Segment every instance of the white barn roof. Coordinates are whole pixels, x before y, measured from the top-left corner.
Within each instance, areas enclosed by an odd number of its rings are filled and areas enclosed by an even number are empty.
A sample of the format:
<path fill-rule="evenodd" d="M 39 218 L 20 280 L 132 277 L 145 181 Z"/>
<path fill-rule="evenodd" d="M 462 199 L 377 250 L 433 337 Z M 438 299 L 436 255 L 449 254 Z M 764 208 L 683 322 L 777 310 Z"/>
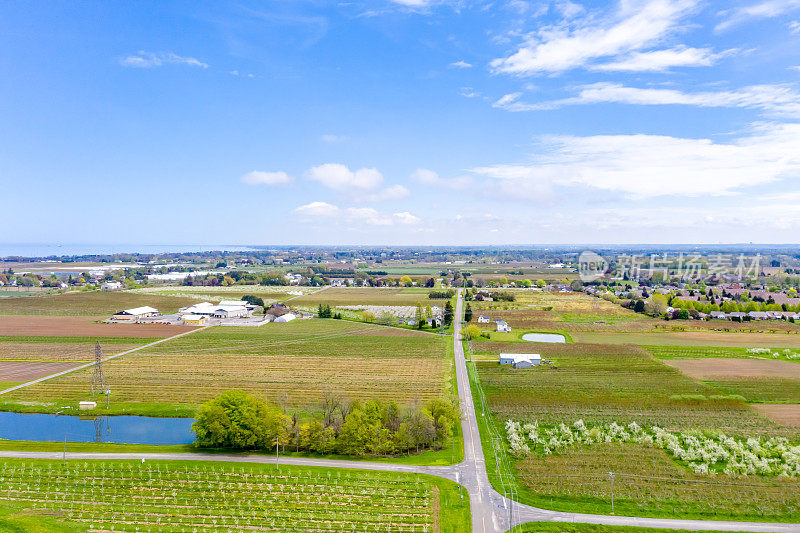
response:
<path fill-rule="evenodd" d="M 139 315 L 146 314 L 154 313 L 158 313 L 157 309 L 147 306 L 144 306 L 125 310 L 117 314 Z"/>

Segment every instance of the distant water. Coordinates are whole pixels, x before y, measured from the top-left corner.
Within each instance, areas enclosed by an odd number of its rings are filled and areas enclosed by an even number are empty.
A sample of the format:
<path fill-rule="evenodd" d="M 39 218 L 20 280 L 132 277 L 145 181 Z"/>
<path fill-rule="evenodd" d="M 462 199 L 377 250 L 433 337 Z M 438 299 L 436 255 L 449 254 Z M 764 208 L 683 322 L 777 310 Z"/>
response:
<path fill-rule="evenodd" d="M 36 243 L 0 243 L 0 258 L 15 256 L 31 258 L 37 257 L 99 255 L 107 255 L 119 253 L 137 253 L 148 254 L 226 251 L 230 252 L 254 250 L 256 248 L 239 245 L 158 245 L 136 244 L 100 244 Z"/>

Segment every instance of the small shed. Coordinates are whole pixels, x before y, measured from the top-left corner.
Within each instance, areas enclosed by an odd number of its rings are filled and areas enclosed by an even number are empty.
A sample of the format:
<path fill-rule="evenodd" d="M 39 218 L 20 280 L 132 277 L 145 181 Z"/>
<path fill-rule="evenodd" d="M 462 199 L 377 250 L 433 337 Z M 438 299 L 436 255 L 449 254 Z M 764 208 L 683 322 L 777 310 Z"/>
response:
<path fill-rule="evenodd" d="M 489 323 L 490 321 L 490 317 L 486 315 L 479 315 L 477 319 L 477 322 L 480 323 Z"/>
<path fill-rule="evenodd" d="M 505 321 L 500 319 L 496 319 L 495 321 L 496 327 L 496 331 L 499 332 L 510 332 L 511 328 Z"/>

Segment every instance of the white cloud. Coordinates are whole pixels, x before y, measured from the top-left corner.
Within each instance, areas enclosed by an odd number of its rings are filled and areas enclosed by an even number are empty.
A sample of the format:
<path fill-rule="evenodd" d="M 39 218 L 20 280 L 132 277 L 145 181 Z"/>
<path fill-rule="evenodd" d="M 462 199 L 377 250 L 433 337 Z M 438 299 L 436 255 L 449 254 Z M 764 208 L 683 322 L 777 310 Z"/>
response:
<path fill-rule="evenodd" d="M 460 176 L 452 178 L 442 178 L 435 172 L 428 169 L 420 168 L 411 174 L 411 178 L 421 184 L 432 186 L 439 186 L 456 190 L 463 190 L 471 186 L 475 181 L 469 176 Z"/>
<path fill-rule="evenodd" d="M 320 182 L 325 186 L 332 189 L 340 191 L 357 190 L 372 190 L 378 187 L 383 181 L 383 176 L 379 171 L 373 168 L 363 168 L 353 172 L 345 165 L 334 163 L 329 163 L 314 167 L 308 171 L 306 175 L 309 179 Z"/>
<path fill-rule="evenodd" d="M 457 61 L 449 64 L 449 67 L 453 68 L 466 69 L 471 68 L 473 65 L 465 61 L 461 60 Z"/>
<path fill-rule="evenodd" d="M 543 28 L 528 37 L 524 45 L 508 57 L 495 59 L 490 65 L 495 72 L 522 76 L 545 73 L 557 73 L 584 66 L 599 58 L 613 57 L 645 49 L 659 43 L 671 34 L 679 30 L 682 19 L 696 8 L 697 0 L 648 0 L 644 3 L 621 0 L 615 15 L 599 21 L 593 16 L 587 16 L 571 25 L 562 24 Z"/>
<path fill-rule="evenodd" d="M 471 87 L 462 87 L 459 91 L 459 95 L 468 98 L 473 98 L 480 97 L 482 94 Z"/>
<path fill-rule="evenodd" d="M 789 28 L 792 33 L 800 33 L 800 21 L 793 21 L 788 24 Z"/>
<path fill-rule="evenodd" d="M 614 83 L 602 82 L 581 87 L 577 96 L 563 99 L 534 103 L 520 102 L 521 93 L 513 93 L 505 95 L 494 103 L 493 107 L 514 111 L 531 111 L 555 109 L 565 106 L 604 103 L 619 103 L 637 105 L 689 105 L 701 107 L 748 108 L 761 110 L 772 115 L 783 116 L 800 117 L 800 94 L 789 85 L 753 85 L 736 90 L 687 93 L 672 89 L 634 88 Z"/>
<path fill-rule="evenodd" d="M 728 143 L 715 143 L 708 139 L 693 139 L 651 135 L 603 135 L 583 137 L 569 136 L 542 137 L 543 152 L 530 165 L 498 165 L 472 169 L 475 173 L 496 180 L 500 186 L 505 186 L 508 197 L 519 197 L 519 191 L 539 187 L 545 190 L 550 186 L 588 188 L 620 193 L 632 198 L 643 198 L 669 195 L 684 196 L 725 195 L 737 193 L 741 188 L 761 185 L 786 177 L 800 177 L 800 124 L 767 124 L 754 127 L 750 135 L 738 138 Z"/>
<path fill-rule="evenodd" d="M 578 15 L 585 11 L 584 7 L 578 4 L 574 3 L 569 0 L 562 0 L 555 3 L 555 8 L 564 18 L 568 19 L 573 18 Z"/>
<path fill-rule="evenodd" d="M 348 141 L 349 137 L 342 135 L 328 134 L 324 134 L 320 137 L 323 142 L 330 144 L 334 144 Z"/>
<path fill-rule="evenodd" d="M 723 31 L 743 23 L 749 22 L 755 19 L 773 18 L 800 8 L 800 0 L 769 0 L 759 2 L 754 4 L 720 12 L 726 18 L 715 27 L 715 31 Z"/>
<path fill-rule="evenodd" d="M 637 52 L 608 63 L 593 66 L 592 70 L 609 71 L 623 71 L 640 72 L 647 71 L 664 72 L 673 67 L 692 67 L 711 66 L 721 55 L 714 54 L 710 48 L 693 48 L 682 46 L 678 46 L 673 48 L 646 52 Z"/>
<path fill-rule="evenodd" d="M 407 188 L 402 185 L 396 184 L 375 193 L 364 196 L 358 199 L 361 201 L 366 201 L 371 202 L 401 199 L 409 196 L 410 192 Z"/>
<path fill-rule="evenodd" d="M 297 207 L 293 211 L 294 213 L 302 215 L 313 216 L 336 216 L 339 212 L 339 208 L 336 206 L 325 202 L 317 201 Z"/>
<path fill-rule="evenodd" d="M 418 224 L 422 221 L 420 218 L 408 212 L 399 212 L 393 214 L 393 218 L 397 223 L 407 225 L 413 225 Z"/>
<path fill-rule="evenodd" d="M 253 171 L 241 176 L 240 181 L 243 183 L 250 185 L 277 185 L 290 183 L 292 179 L 289 175 L 282 171 L 276 172 Z"/>
<path fill-rule="evenodd" d="M 172 53 L 156 53 L 140 51 L 136 54 L 121 58 L 120 63 L 124 66 L 130 67 L 145 68 L 159 67 L 165 64 L 182 64 L 197 67 L 208 68 L 208 64 L 202 62 L 192 57 L 185 57 Z"/>

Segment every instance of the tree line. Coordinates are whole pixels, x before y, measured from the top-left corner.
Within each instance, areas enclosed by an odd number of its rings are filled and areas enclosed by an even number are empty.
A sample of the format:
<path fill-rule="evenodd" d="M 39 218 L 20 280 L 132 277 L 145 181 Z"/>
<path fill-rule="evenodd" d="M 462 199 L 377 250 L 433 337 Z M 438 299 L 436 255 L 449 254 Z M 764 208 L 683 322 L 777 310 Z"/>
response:
<path fill-rule="evenodd" d="M 290 416 L 278 406 L 240 390 L 229 390 L 199 407 L 192 429 L 196 436 L 196 446 L 203 447 L 259 450 L 304 451 L 322 454 L 339 454 L 355 456 L 388 456 L 420 452 L 431 449 L 440 449 L 448 445 L 452 437 L 454 424 L 461 418 L 458 397 L 433 398 L 422 404 L 403 409 L 394 402 L 347 400 L 337 393 L 331 392 L 325 394 L 319 415 L 302 422 L 295 413 Z"/>

